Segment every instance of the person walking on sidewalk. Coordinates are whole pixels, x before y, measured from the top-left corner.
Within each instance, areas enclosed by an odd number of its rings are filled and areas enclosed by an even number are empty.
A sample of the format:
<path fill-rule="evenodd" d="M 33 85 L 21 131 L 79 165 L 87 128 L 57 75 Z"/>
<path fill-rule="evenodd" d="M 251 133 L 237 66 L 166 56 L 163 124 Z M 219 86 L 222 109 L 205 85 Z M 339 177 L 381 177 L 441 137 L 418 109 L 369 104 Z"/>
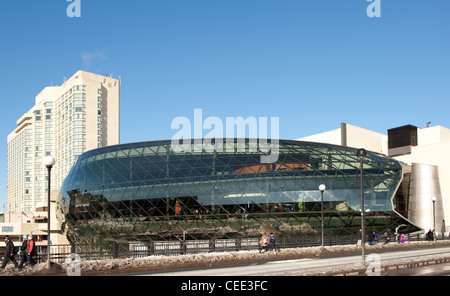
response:
<path fill-rule="evenodd" d="M 358 230 L 356 237 L 357 235 L 357 245 L 359 248 L 362 244 L 362 231 L 360 228 L 359 231 Z"/>
<path fill-rule="evenodd" d="M 18 268 L 18 264 L 14 256 L 16 255 L 15 247 L 9 236 L 5 236 L 6 251 L 3 263 L 0 268 L 3 269 L 4 269 L 9 261 L 11 261 L 14 265 L 17 269 Z"/>
<path fill-rule="evenodd" d="M 368 243 L 370 246 L 374 245 L 374 232 L 370 231 L 369 230 L 368 237 Z"/>
<path fill-rule="evenodd" d="M 266 233 L 263 233 L 263 234 L 259 242 L 260 247 L 259 249 L 259 253 L 261 253 L 267 251 L 268 239 Z"/>
<path fill-rule="evenodd" d="M 23 235 L 23 238 L 22 245 L 18 253 L 20 256 L 21 261 L 20 259 L 19 269 L 22 269 L 24 264 L 27 260 L 27 251 L 26 253 L 27 247 L 27 240 L 28 236 L 27 235 Z"/>
<path fill-rule="evenodd" d="M 28 237 L 27 244 L 27 252 L 28 266 L 31 267 L 33 266 L 35 262 L 34 263 L 33 256 L 35 255 L 36 251 L 35 244 L 33 238 L 34 237 L 30 234 Z"/>
<path fill-rule="evenodd" d="M 280 249 L 277 248 L 277 241 L 273 233 L 271 233 L 268 239 L 268 243 L 267 248 L 268 251 L 273 249 L 274 250 L 280 252 Z"/>
<path fill-rule="evenodd" d="M 384 232 L 383 236 L 385 240 L 385 244 L 389 243 L 390 241 L 390 235 L 391 237 L 390 229 L 388 229 Z"/>

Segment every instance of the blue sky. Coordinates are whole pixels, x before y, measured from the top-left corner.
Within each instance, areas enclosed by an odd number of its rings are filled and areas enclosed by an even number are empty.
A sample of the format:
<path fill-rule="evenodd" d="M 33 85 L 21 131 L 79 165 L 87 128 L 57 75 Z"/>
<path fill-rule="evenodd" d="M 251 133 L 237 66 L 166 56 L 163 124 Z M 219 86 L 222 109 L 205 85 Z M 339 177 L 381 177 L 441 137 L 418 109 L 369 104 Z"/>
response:
<path fill-rule="evenodd" d="M 201 108 L 205 117 L 214 116 L 224 119 L 228 117 L 280 117 L 279 138 L 294 139 L 337 128 L 344 122 L 383 133 L 390 128 L 408 124 L 424 127 L 429 120 L 432 125 L 450 126 L 450 2 L 446 0 L 381 0 L 381 18 L 369 18 L 365 9 L 372 3 L 365 0 L 150 0 L 141 1 L 80 0 L 81 17 L 69 18 L 65 9 L 72 3 L 65 0 L 22 1 L 3 1 L 0 7 L 0 79 L 3 113 L 0 119 L 3 143 L 0 147 L 0 210 L 6 199 L 7 146 L 6 137 L 15 127 L 16 120 L 33 106 L 35 97 L 46 85 L 59 85 L 79 69 L 121 78 L 121 143 L 171 138 L 176 131 L 170 128 L 172 120 L 179 116 L 193 118 L 194 108 Z"/>

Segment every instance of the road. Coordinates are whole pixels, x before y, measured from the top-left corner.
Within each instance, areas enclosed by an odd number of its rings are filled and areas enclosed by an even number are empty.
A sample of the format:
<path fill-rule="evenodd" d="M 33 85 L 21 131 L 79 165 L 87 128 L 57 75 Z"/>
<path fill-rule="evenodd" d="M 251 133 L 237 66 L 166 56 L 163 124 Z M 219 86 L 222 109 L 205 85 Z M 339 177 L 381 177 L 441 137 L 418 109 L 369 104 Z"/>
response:
<path fill-rule="evenodd" d="M 428 266 L 424 266 L 413 268 L 408 268 L 396 270 L 388 271 L 387 274 L 389 276 L 450 276 L 450 263 L 444 263 L 440 264 L 436 264 Z"/>
<path fill-rule="evenodd" d="M 217 267 L 197 268 L 159 272 L 149 272 L 129 273 L 125 275 L 146 276 L 261 276 L 268 275 L 268 271 L 272 275 L 294 275 L 303 270 L 329 267 L 333 267 L 337 268 L 344 265 L 350 265 L 361 262 L 361 255 L 357 256 L 351 256 L 327 258 L 308 258 L 292 260 L 287 260 L 259 263 L 237 265 L 231 266 Z M 450 258 L 450 247 L 444 248 L 435 248 L 415 250 L 408 250 L 382 253 L 378 254 L 381 262 L 388 262 L 392 260 L 400 259 L 417 258 L 422 256 L 439 255 L 447 254 Z M 440 274 L 445 273 L 447 269 L 443 269 Z M 414 275 L 411 269 L 409 275 Z M 395 271 L 390 273 L 395 276 Z M 433 268 L 428 265 L 428 269 Z M 397 274 L 401 276 L 406 274 Z"/>

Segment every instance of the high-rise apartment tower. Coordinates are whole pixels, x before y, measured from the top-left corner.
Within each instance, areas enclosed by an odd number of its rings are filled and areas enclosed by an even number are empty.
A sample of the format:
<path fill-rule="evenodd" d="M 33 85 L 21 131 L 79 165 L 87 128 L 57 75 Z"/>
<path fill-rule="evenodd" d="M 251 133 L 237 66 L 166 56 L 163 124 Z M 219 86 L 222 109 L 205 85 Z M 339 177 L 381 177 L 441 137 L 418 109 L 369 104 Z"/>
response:
<path fill-rule="evenodd" d="M 17 120 L 17 126 L 8 136 L 7 203 L 7 210 L 15 211 L 34 212 L 39 208 L 46 207 L 47 203 L 47 189 L 48 183 L 47 169 L 43 162 L 44 156 L 51 155 L 56 159 L 51 178 L 52 193 L 59 190 L 65 178 L 79 155 L 84 152 L 96 148 L 111 145 L 119 144 L 119 118 L 120 80 L 83 71 L 78 71 L 60 86 L 53 86 L 45 87 L 36 97 L 35 105 L 27 112 Z"/>

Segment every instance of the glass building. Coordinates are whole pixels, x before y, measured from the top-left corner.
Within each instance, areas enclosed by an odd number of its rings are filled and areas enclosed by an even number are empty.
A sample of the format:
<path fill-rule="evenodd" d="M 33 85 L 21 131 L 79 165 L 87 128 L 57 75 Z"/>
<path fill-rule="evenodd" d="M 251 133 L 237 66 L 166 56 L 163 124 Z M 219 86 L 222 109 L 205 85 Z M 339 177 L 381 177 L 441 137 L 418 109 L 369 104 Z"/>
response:
<path fill-rule="evenodd" d="M 340 235 L 357 233 L 361 226 L 361 192 L 360 157 L 356 156 L 356 149 L 328 144 L 279 139 L 276 144 L 276 162 L 262 163 L 262 158 L 270 153 L 255 139 L 233 139 L 225 145 L 211 149 L 210 141 L 192 139 L 181 149 L 175 149 L 170 140 L 123 144 L 96 149 L 83 153 L 79 158 L 64 181 L 58 198 L 57 215 L 70 240 L 78 242 L 175 240 L 184 237 L 188 239 L 233 238 L 259 237 L 262 232 L 273 232 L 281 237 L 290 238 L 320 235 L 322 207 L 320 184 L 327 186 L 322 197 L 325 235 Z M 380 232 L 404 224 L 402 231 L 411 232 L 420 230 L 397 212 L 394 206 L 403 177 L 403 166 L 396 160 L 368 151 L 363 160 L 364 209 L 366 213 L 366 229 Z"/>

